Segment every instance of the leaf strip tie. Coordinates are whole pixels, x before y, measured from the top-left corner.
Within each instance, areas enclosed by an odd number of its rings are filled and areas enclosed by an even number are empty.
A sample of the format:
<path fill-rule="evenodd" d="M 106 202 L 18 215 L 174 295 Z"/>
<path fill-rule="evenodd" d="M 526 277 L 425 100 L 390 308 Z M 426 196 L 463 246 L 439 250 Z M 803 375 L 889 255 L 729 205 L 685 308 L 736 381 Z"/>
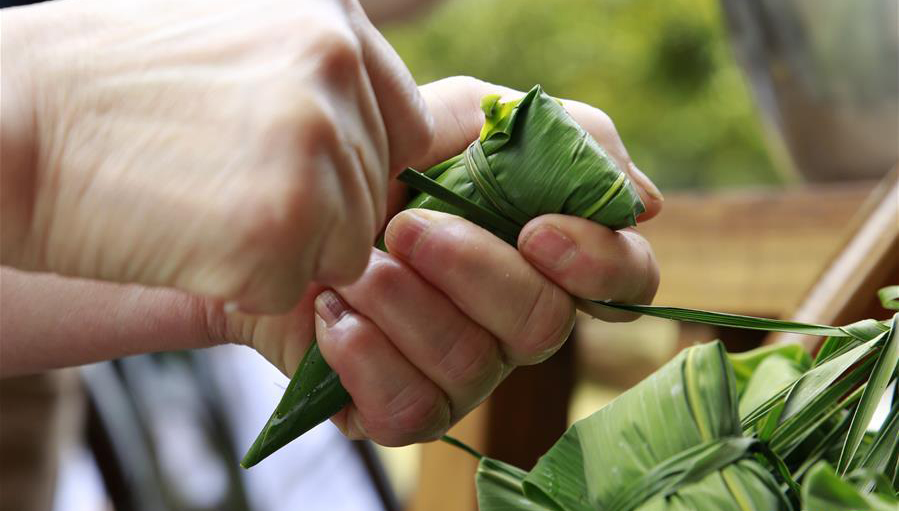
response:
<path fill-rule="evenodd" d="M 591 218 L 611 201 L 611 200 L 621 189 L 627 181 L 626 175 L 622 172 L 615 181 L 608 189 L 599 200 L 587 209 L 582 216 L 586 218 Z"/>
<path fill-rule="evenodd" d="M 508 200 L 490 168 L 488 161 L 480 140 L 475 140 L 468 147 L 464 154 L 465 168 L 469 177 L 480 194 L 484 197 L 504 216 L 523 226 L 530 220 L 529 216 Z"/>
<path fill-rule="evenodd" d="M 398 175 L 398 180 L 419 191 L 430 195 L 465 212 L 466 215 L 477 218 L 477 223 L 494 230 L 500 238 L 514 246 L 521 228 L 512 221 L 458 194 L 431 178 L 410 168 L 406 168 Z"/>
<path fill-rule="evenodd" d="M 755 438 L 737 437 L 727 437 L 703 443 L 681 452 L 661 462 L 651 470 L 640 477 L 610 501 L 604 511 L 634 511 L 652 497 L 659 495 L 670 495 L 677 492 L 683 486 L 700 480 L 708 475 L 752 454 L 752 450 L 758 442 Z"/>

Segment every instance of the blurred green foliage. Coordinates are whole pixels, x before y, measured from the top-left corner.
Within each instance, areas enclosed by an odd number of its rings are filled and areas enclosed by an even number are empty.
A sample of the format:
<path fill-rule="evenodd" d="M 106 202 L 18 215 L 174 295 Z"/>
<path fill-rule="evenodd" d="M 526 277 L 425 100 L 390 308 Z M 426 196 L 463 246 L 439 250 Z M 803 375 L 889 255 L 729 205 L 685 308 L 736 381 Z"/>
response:
<path fill-rule="evenodd" d="M 780 183 L 788 178 L 773 166 L 764 146 L 759 120 L 741 74 L 733 58 L 717 0 L 448 0 L 433 11 L 418 19 L 384 28 L 386 35 L 421 83 L 453 75 L 469 75 L 525 91 L 538 82 L 552 95 L 580 100 L 601 108 L 612 117 L 636 164 L 664 189 L 679 188 L 713 188 Z"/>

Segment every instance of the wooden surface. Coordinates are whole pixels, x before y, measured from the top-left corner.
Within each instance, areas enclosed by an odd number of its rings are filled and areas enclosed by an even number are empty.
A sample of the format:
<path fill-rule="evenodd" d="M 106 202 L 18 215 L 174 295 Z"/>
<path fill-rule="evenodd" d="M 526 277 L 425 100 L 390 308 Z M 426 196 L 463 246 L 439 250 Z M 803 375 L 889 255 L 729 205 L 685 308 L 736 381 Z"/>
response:
<path fill-rule="evenodd" d="M 485 454 L 528 470 L 536 463 L 537 458 L 549 449 L 567 428 L 568 408 L 574 382 L 574 342 L 567 342 L 554 357 L 539 365 L 517 368 L 499 387 L 488 400 L 451 430 L 450 434 Z M 423 445 L 419 483 L 408 507 L 408 511 L 477 511 L 474 479 L 478 462 L 470 455 L 440 441 Z"/>
<path fill-rule="evenodd" d="M 841 325 L 867 318 L 886 319 L 890 313 L 881 307 L 875 294 L 878 289 L 887 285 L 899 284 L 899 182 L 895 170 L 876 188 L 857 216 L 849 222 L 851 234 L 842 249 L 828 262 L 800 307 L 791 317 L 797 321 L 835 325 Z M 787 342 L 803 342 L 811 351 L 818 345 L 820 338 L 790 334 L 773 334 L 766 342 L 774 343 Z"/>
<path fill-rule="evenodd" d="M 864 183 L 804 187 L 783 191 L 763 191 L 713 194 L 668 194 L 660 216 L 638 228 L 653 245 L 662 273 L 661 285 L 655 303 L 675 306 L 770 316 L 784 316 L 794 311 L 824 266 L 844 244 L 849 221 L 863 204 L 875 183 Z"/>
<path fill-rule="evenodd" d="M 410 502 L 407 507 L 407 511 L 476 511 L 475 475 L 478 463 L 471 455 L 442 442 L 432 442 L 422 445 L 419 480 Z M 452 435 L 481 452 L 486 446 L 489 401 L 469 414 L 448 432 Z"/>

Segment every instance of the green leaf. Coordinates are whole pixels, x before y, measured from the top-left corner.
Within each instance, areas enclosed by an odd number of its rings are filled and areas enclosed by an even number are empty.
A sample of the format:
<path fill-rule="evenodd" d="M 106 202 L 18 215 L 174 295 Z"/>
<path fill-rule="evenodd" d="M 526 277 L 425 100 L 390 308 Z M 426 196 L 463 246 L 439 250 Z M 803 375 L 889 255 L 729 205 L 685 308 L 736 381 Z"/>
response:
<path fill-rule="evenodd" d="M 396 179 L 421 192 L 425 193 L 450 205 L 466 212 L 466 217 L 475 223 L 489 230 L 508 243 L 515 245 L 521 226 L 487 208 L 451 191 L 425 175 L 409 168 L 405 168 Z"/>
<path fill-rule="evenodd" d="M 867 342 L 855 348 L 814 368 L 803 375 L 791 389 L 786 398 L 786 405 L 781 418 L 782 423 L 801 411 L 804 407 L 849 369 L 853 365 L 876 350 L 884 334 L 882 336 Z"/>
<path fill-rule="evenodd" d="M 525 495 L 522 489 L 522 483 L 527 473 L 518 468 L 500 461 L 483 457 L 479 463 L 476 475 L 477 494 L 479 511 L 562 511 L 557 508 L 547 507 L 532 500 Z"/>
<path fill-rule="evenodd" d="M 470 203 L 489 209 L 519 227 L 532 218 L 549 213 L 556 213 L 583 217 L 614 229 L 635 225 L 636 217 L 645 209 L 636 190 L 625 174 L 591 136 L 572 119 L 557 101 L 535 86 L 522 98 L 510 104 L 498 102 L 495 97 L 486 98 L 483 105 L 487 119 L 481 139 L 473 142 L 462 154 L 425 172 L 426 176 L 451 193 L 469 201 L 451 203 L 444 192 L 437 193 L 432 186 L 414 198 L 407 207 L 420 207 L 453 213 L 467 218 L 477 223 L 483 212 L 471 207 Z M 486 226 L 508 242 L 512 233 L 508 226 L 501 231 L 493 230 L 493 226 Z M 410 184 L 417 189 L 424 182 Z"/>
<path fill-rule="evenodd" d="M 524 481 L 525 494 L 532 500 L 561 511 L 630 510 L 673 510 L 689 509 L 770 511 L 791 508 L 771 476 L 752 459 L 743 459 L 754 440 L 741 438 L 732 371 L 721 344 L 717 342 L 688 348 L 649 377 L 591 416 L 575 423 L 540 460 Z"/>
<path fill-rule="evenodd" d="M 741 418 L 746 416 L 784 389 L 793 384 L 804 373 L 799 365 L 794 361 L 778 355 L 774 355 L 765 358 L 757 367 L 747 383 L 739 401 L 739 411 Z"/>
<path fill-rule="evenodd" d="M 840 438 L 844 436 L 848 429 L 851 418 L 851 414 L 846 413 L 836 422 L 835 426 L 831 426 L 825 435 L 821 437 L 807 453 L 799 465 L 793 472 L 794 479 L 798 479 L 804 476 L 810 468 L 823 459 L 825 455 L 830 450 L 838 443 L 842 444 Z"/>
<path fill-rule="evenodd" d="M 884 493 L 870 494 L 866 495 L 857 490 L 854 486 L 838 477 L 830 465 L 825 462 L 820 462 L 810 469 L 802 485 L 802 494 L 803 506 L 806 511 L 896 511 L 899 502 L 892 496 Z"/>
<path fill-rule="evenodd" d="M 773 331 L 822 336 L 849 336 L 850 334 L 841 328 L 837 327 L 761 318 L 741 315 L 700 310 L 661 306 L 625 304 L 605 301 L 592 301 L 592 303 L 608 307 L 661 318 L 719 326 L 754 330 Z"/>
<path fill-rule="evenodd" d="M 892 328 L 885 336 L 882 342 L 883 346 L 878 355 L 876 363 L 854 414 L 837 466 L 838 473 L 845 474 L 851 467 L 853 459 L 877 407 L 894 373 L 899 362 L 899 318 L 899 312 L 893 316 Z"/>
<path fill-rule="evenodd" d="M 868 341 L 889 330 L 889 326 L 883 322 L 870 319 L 865 319 L 840 328 L 849 334 L 853 337 L 831 337 L 827 338 L 816 356 L 814 365 L 818 365 L 844 353 L 857 346 L 863 342 Z"/>
<path fill-rule="evenodd" d="M 329 367 L 319 351 L 317 344 L 313 342 L 294 374 L 278 405 L 241 462 L 241 467 L 248 468 L 256 464 L 297 437 L 316 426 L 341 409 L 350 401 L 349 396 L 340 383 L 336 373 Z"/>
<path fill-rule="evenodd" d="M 669 495 L 686 484 L 698 482 L 714 472 L 722 469 L 746 457 L 750 449 L 756 441 L 750 438 L 731 437 L 704 443 L 686 450 L 656 465 L 648 472 L 619 491 L 615 495 L 603 508 L 608 511 L 629 511 L 639 507 L 644 502 L 656 496 Z"/>
<path fill-rule="evenodd" d="M 729 353 L 728 358 L 734 371 L 737 393 L 742 397 L 746 385 L 760 364 L 770 357 L 776 356 L 794 364 L 801 373 L 811 367 L 811 359 L 808 353 L 802 345 L 790 343 L 791 344 L 779 344 L 767 345 L 747 351 L 738 353 Z"/>
<path fill-rule="evenodd" d="M 541 457 L 536 466 L 525 479 L 524 493 L 533 500 L 553 509 L 568 511 L 592 511 L 592 507 L 588 501 L 587 482 L 584 471 L 583 451 L 580 444 L 580 436 L 578 430 L 572 427 L 568 429 L 547 453 Z"/>
<path fill-rule="evenodd" d="M 865 379 L 873 361 L 869 359 L 855 368 L 835 384 L 816 395 L 809 403 L 788 419 L 779 424 L 770 437 L 769 444 L 778 455 L 786 457 L 819 427 L 827 421 L 836 416 L 840 411 L 854 403 L 860 398 L 864 385 L 853 390 L 859 383 Z"/>
<path fill-rule="evenodd" d="M 877 293 L 883 307 L 887 309 L 899 310 L 899 284 L 882 288 Z"/>

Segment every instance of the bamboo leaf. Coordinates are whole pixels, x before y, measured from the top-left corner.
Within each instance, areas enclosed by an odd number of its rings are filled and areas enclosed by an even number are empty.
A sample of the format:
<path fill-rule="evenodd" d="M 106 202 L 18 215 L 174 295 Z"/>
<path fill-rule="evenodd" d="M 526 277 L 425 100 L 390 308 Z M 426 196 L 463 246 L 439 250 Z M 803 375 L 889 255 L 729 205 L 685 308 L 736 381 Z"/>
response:
<path fill-rule="evenodd" d="M 850 336 L 848 332 L 839 327 L 803 323 L 762 318 L 733 314 L 683 308 L 660 306 L 626 304 L 604 301 L 593 301 L 593 303 L 607 307 L 657 317 L 681 321 L 744 329 L 783 332 L 822 336 Z"/>
<path fill-rule="evenodd" d="M 728 353 L 728 357 L 734 372 L 737 392 L 742 399 L 744 390 L 748 382 L 761 363 L 770 357 L 775 356 L 791 362 L 803 373 L 810 367 L 812 362 L 808 353 L 801 344 L 783 344 L 767 345 L 741 353 Z"/>
<path fill-rule="evenodd" d="M 739 400 L 739 412 L 742 417 L 746 416 L 761 405 L 800 378 L 803 373 L 802 367 L 792 360 L 776 354 L 764 358 L 758 365 L 752 373 Z M 801 350 L 802 346 L 794 345 Z"/>
<path fill-rule="evenodd" d="M 887 309 L 899 310 L 899 284 L 882 288 L 877 293 L 883 307 Z"/>
<path fill-rule="evenodd" d="M 749 448 L 756 440 L 741 437 L 732 372 L 721 343 L 711 343 L 686 349 L 655 373 L 591 416 L 575 423 L 540 460 L 524 481 L 525 494 L 548 507 L 565 511 L 626 510 L 652 511 L 709 510 L 750 510 L 767 511 L 792 509 L 773 479 L 750 455 Z"/>
<path fill-rule="evenodd" d="M 602 508 L 608 511 L 628 511 L 639 508 L 644 502 L 658 496 L 670 495 L 686 484 L 700 481 L 713 472 L 721 469 L 745 457 L 756 441 L 750 438 L 733 437 L 708 442 L 686 450 L 658 464 L 651 470 L 622 489 Z"/>
<path fill-rule="evenodd" d="M 870 469 L 857 469 L 843 478 L 848 481 L 854 485 L 861 493 L 868 494 L 873 492 L 885 494 L 893 494 L 897 492 L 893 487 L 891 482 L 884 473 Z"/>
<path fill-rule="evenodd" d="M 476 475 L 478 505 L 480 511 L 563 511 L 558 508 L 548 507 L 533 501 L 525 495 L 522 489 L 522 484 L 527 472 L 506 463 L 488 458 L 482 458 L 479 463 Z"/>
<path fill-rule="evenodd" d="M 245 468 L 252 467 L 294 439 L 322 422 L 345 406 L 350 398 L 346 391 L 340 384 L 337 374 L 329 367 L 319 351 L 317 344 L 313 343 L 302 359 L 278 405 L 260 433 L 241 461 L 241 466 Z M 315 409 L 319 413 L 306 413 Z"/>
<path fill-rule="evenodd" d="M 877 407 L 893 375 L 899 361 L 899 317 L 899 312 L 893 318 L 891 330 L 886 334 L 875 365 L 855 412 L 837 466 L 837 472 L 844 475 L 851 467 L 853 459 Z"/>
<path fill-rule="evenodd" d="M 833 417 L 840 411 L 854 403 L 860 398 L 864 385 L 853 390 L 866 375 L 872 363 L 870 359 L 857 367 L 845 377 L 832 386 L 823 391 L 795 414 L 780 424 L 771 436 L 769 443 L 772 449 L 781 456 L 787 456 L 806 438 L 812 434 L 817 428 Z"/>
<path fill-rule="evenodd" d="M 397 179 L 414 189 L 429 195 L 465 212 L 468 219 L 481 226 L 486 228 L 508 243 L 515 245 L 521 226 L 489 209 L 478 204 L 458 194 L 422 173 L 406 167 L 399 175 Z"/>
<path fill-rule="evenodd" d="M 881 493 L 866 495 L 860 492 L 849 483 L 839 478 L 830 465 L 825 462 L 820 462 L 810 469 L 803 483 L 802 499 L 805 511 L 895 511 L 899 502 L 893 496 Z"/>
<path fill-rule="evenodd" d="M 885 333 L 882 335 L 814 368 L 803 375 L 791 389 L 786 399 L 786 404 L 781 420 L 782 423 L 801 411 L 804 407 L 842 375 L 853 365 L 876 350 Z"/>
<path fill-rule="evenodd" d="M 846 413 L 810 450 L 801 463 L 793 472 L 793 478 L 798 480 L 804 476 L 810 468 L 823 459 L 824 455 L 837 443 L 842 444 L 838 439 L 844 436 L 848 429 L 851 419 L 851 415 Z"/>
<path fill-rule="evenodd" d="M 537 466 L 525 477 L 524 492 L 533 500 L 542 503 L 548 507 L 568 511 L 593 511 L 588 499 L 587 481 L 585 476 L 583 454 L 580 443 L 580 436 L 577 429 L 569 428 L 547 453 L 539 459 Z"/>

